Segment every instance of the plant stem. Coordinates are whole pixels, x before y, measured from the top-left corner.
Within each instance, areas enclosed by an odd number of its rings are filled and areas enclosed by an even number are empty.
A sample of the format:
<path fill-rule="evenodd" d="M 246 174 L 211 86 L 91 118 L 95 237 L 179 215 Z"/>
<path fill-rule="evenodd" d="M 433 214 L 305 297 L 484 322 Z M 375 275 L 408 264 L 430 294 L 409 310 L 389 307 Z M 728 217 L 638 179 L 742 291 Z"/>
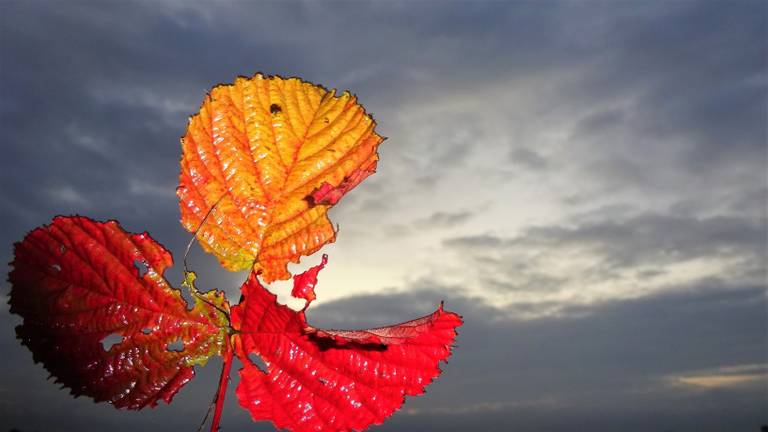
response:
<path fill-rule="evenodd" d="M 227 343 L 227 348 L 224 354 L 224 361 L 217 391 L 215 403 L 215 409 L 210 431 L 213 432 L 218 432 L 224 401 L 226 396 L 226 390 L 229 382 L 229 378 L 233 357 L 233 350 Z"/>

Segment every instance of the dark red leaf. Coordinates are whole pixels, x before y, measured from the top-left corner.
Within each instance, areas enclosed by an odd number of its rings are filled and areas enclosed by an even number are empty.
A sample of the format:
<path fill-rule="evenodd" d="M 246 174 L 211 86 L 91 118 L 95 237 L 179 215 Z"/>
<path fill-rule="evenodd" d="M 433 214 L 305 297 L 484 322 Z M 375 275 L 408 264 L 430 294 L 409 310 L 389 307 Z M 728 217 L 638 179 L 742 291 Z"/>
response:
<path fill-rule="evenodd" d="M 98 401 L 107 401 L 119 408 L 137 409 L 156 405 L 159 399 L 169 402 L 178 390 L 194 376 L 193 364 L 203 364 L 210 356 L 220 353 L 226 343 L 228 306 L 222 294 L 213 292 L 197 296 L 193 310 L 188 310 L 178 290 L 173 289 L 163 277 L 164 270 L 173 264 L 171 254 L 147 235 L 126 233 L 115 221 L 103 223 L 80 217 L 56 217 L 51 224 L 34 230 L 15 246 L 15 257 L 9 279 L 12 286 L 10 298 L 11 312 L 21 315 L 23 322 L 17 329 L 17 337 L 32 351 L 35 362 L 42 362 L 48 371 L 76 395 L 87 395 Z M 111 335 L 117 335 L 121 341 L 107 349 L 101 343 Z"/>
<path fill-rule="evenodd" d="M 296 432 L 361 430 L 383 421 L 403 404 L 405 395 L 419 395 L 430 382 L 441 373 L 437 363 L 448 358 L 456 333 L 454 329 L 463 323 L 459 316 L 442 308 L 423 318 L 388 327 L 354 331 L 324 330 L 316 329 L 307 323 L 303 312 L 297 312 L 277 303 L 276 298 L 261 285 L 253 272 L 242 288 L 244 302 L 232 308 L 232 326 L 241 333 L 236 341 L 236 350 L 244 364 L 239 385 L 236 391 L 240 404 L 250 412 L 254 420 L 270 420 L 279 428 L 286 428 Z M 247 353 L 258 354 L 268 367 L 264 372 L 247 358 Z M 313 283 L 319 269 L 311 269 L 308 277 Z M 306 291 L 299 290 L 303 298 Z"/>

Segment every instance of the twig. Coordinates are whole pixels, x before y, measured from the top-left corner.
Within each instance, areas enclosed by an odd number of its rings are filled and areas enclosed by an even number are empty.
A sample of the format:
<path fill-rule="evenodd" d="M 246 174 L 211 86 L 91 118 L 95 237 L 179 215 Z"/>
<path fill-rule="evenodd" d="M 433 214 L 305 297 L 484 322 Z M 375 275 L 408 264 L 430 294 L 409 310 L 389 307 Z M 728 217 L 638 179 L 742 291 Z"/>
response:
<path fill-rule="evenodd" d="M 187 263 L 187 258 L 190 252 L 192 245 L 197 238 L 199 231 L 206 222 L 213 211 L 223 199 L 226 195 L 226 193 L 220 196 L 217 200 L 208 210 L 198 226 L 193 233 L 192 237 L 188 243 L 183 258 L 183 264 L 185 276 L 190 273 Z M 229 313 L 206 299 L 195 289 L 191 285 L 189 288 L 191 294 L 210 306 L 214 308 L 226 316 L 229 321 Z M 204 421 L 207 419 L 208 415 L 207 413 Z"/>

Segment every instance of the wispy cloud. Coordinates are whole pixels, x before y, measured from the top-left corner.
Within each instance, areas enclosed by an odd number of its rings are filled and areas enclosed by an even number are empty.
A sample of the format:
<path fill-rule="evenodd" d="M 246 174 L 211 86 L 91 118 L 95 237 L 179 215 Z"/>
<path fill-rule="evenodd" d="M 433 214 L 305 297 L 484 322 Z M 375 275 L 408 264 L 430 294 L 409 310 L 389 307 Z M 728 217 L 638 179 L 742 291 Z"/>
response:
<path fill-rule="evenodd" d="M 440 211 L 433 213 L 428 217 L 419 219 L 415 222 L 416 227 L 425 229 L 438 228 L 450 228 L 464 223 L 471 219 L 476 214 L 472 211 L 464 210 L 465 211 L 447 212 Z"/>

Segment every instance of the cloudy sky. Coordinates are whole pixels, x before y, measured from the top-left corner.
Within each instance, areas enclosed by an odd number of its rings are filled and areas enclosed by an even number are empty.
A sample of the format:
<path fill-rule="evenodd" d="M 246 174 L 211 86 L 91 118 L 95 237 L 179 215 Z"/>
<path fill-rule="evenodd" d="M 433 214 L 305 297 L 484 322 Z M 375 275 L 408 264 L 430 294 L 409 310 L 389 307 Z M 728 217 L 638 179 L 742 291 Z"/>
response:
<path fill-rule="evenodd" d="M 3 0 L 0 21 L 0 224 L 0 262 L 12 261 L 12 243 L 57 214 L 83 214 L 98 219 L 118 218 L 128 231 L 148 231 L 180 259 L 189 236 L 180 225 L 176 197 L 180 136 L 210 86 L 257 72 L 294 76 L 357 94 L 385 137 L 378 171 L 330 212 L 341 228 L 318 286 L 319 299 L 308 316 L 317 326 L 356 328 L 398 322 L 430 313 L 441 300 L 465 317 L 454 356 L 425 396 L 412 400 L 377 431 L 572 431 L 756 431 L 768 421 L 768 372 L 766 326 L 768 7 L 764 2 L 358 2 L 110 2 Z M 141 413 L 120 411 L 61 391 L 13 336 L 19 319 L 0 309 L 0 346 L 4 358 L 0 384 L 2 426 L 27 431 L 196 429 L 212 397 L 221 361 L 213 361 L 167 405 Z M 247 274 L 221 271 L 215 259 L 195 248 L 189 260 L 204 289 L 219 288 L 234 296 Z M 222 430 L 272 431 L 269 423 L 254 424 L 229 393 Z M 181 276 L 176 268 L 166 274 L 176 284 Z M 319 263 L 314 255 L 293 269 Z M 285 300 L 287 284 L 272 286 Z"/>

